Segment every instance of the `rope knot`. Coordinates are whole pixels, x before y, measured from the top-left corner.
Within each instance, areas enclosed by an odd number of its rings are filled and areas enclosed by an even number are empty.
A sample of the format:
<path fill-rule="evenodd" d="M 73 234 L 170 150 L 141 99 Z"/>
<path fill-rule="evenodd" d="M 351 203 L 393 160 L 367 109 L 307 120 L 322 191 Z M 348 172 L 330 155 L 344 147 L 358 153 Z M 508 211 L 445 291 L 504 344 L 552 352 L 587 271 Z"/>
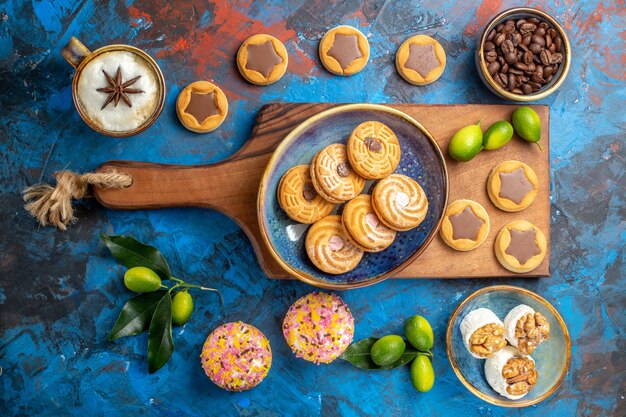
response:
<path fill-rule="evenodd" d="M 132 179 L 130 175 L 114 171 L 108 172 L 78 174 L 70 171 L 60 171 L 54 174 L 57 182 L 55 187 L 45 184 L 39 184 L 28 187 L 24 190 L 25 209 L 43 226 L 52 225 L 66 231 L 67 225 L 76 221 L 71 200 L 85 198 L 89 192 L 89 185 L 97 186 L 101 188 L 125 188 L 132 185 Z"/>

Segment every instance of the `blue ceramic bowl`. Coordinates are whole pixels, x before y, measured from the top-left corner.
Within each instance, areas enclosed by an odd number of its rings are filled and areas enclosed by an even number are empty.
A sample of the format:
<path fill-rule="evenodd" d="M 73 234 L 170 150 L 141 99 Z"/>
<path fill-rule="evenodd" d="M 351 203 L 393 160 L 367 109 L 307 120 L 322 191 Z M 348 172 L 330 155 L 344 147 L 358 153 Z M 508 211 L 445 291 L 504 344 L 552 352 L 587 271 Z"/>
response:
<path fill-rule="evenodd" d="M 447 352 L 452 367 L 460 381 L 474 394 L 487 402 L 504 407 L 523 407 L 538 403 L 551 395 L 558 387 L 563 380 L 569 368 L 571 352 L 569 333 L 561 316 L 545 299 L 526 289 L 510 286 L 490 286 L 482 289 L 467 297 L 457 308 L 452 315 L 447 330 Z M 531 356 L 535 361 L 539 376 L 537 383 L 527 395 L 517 400 L 511 400 L 504 397 L 491 388 L 486 379 L 484 369 L 485 360 L 474 358 L 465 347 L 460 330 L 460 323 L 469 312 L 481 307 L 491 309 L 502 321 L 511 309 L 520 304 L 526 304 L 545 316 L 551 327 L 550 338 L 540 344 Z"/>
<path fill-rule="evenodd" d="M 257 208 L 261 234 L 272 255 L 285 270 L 298 279 L 319 287 L 334 289 L 347 289 L 361 287 L 378 282 L 396 273 L 413 261 L 426 247 L 438 231 L 447 202 L 448 190 L 448 178 L 443 155 L 431 135 L 416 121 L 404 113 L 382 105 L 364 104 L 355 104 L 336 107 L 313 116 L 294 129 L 278 146 L 268 164 L 260 185 Z M 402 153 L 401 160 L 395 172 L 406 175 L 418 181 L 424 190 L 429 202 L 429 208 L 425 220 L 416 228 L 407 232 L 399 232 L 393 244 L 384 251 L 377 253 L 366 253 L 359 264 L 354 270 L 338 275 L 328 274 L 316 268 L 308 258 L 304 246 L 308 226 L 299 224 L 290 219 L 279 206 L 277 198 L 278 183 L 287 170 L 298 164 L 309 164 L 316 153 L 332 143 L 346 143 L 351 132 L 359 124 L 369 120 L 376 120 L 389 126 L 398 137 Z M 374 182 L 368 181 L 363 192 L 369 193 Z"/>

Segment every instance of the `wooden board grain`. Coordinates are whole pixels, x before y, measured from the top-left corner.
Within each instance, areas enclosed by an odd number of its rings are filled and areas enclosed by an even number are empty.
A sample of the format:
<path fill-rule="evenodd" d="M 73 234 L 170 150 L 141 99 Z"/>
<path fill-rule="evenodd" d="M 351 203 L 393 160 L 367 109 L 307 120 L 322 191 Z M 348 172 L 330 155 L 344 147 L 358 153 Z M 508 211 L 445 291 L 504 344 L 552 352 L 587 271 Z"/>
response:
<path fill-rule="evenodd" d="M 496 151 L 484 151 L 468 163 L 459 163 L 448 158 L 446 150 L 450 137 L 460 128 L 483 119 L 482 126 L 486 127 L 497 120 L 509 120 L 517 105 L 434 105 L 400 104 L 389 106 L 405 112 L 423 125 L 437 141 L 446 157 L 450 183 L 449 202 L 462 198 L 477 200 L 485 207 L 490 217 L 491 229 L 485 242 L 478 248 L 469 252 L 459 252 L 450 248 L 437 236 L 421 256 L 397 275 L 397 278 L 462 278 L 524 276 L 528 277 L 549 276 L 550 270 L 549 125 L 549 106 L 532 105 L 542 123 L 541 151 L 536 145 L 527 143 L 515 136 L 505 147 Z M 250 238 L 261 267 L 270 278 L 289 278 L 288 274 L 275 262 L 262 242 L 255 209 L 260 178 L 275 147 L 292 129 L 309 117 L 339 104 L 313 103 L 276 103 L 263 106 L 259 112 L 248 142 L 235 154 L 226 160 L 212 165 L 192 166 L 166 165 L 141 162 L 113 161 L 104 164 L 97 170 L 102 171 L 113 169 L 130 174 L 133 178 L 133 185 L 127 189 L 117 190 L 94 189 L 94 193 L 99 202 L 107 207 L 119 209 L 135 209 L 173 207 L 203 207 L 217 210 L 234 219 Z M 528 220 L 537 225 L 545 233 L 548 240 L 548 252 L 542 264 L 530 273 L 516 275 L 499 265 L 493 251 L 493 243 L 500 228 L 509 222 L 518 219 Z M 511 159 L 519 160 L 533 167 L 539 179 L 539 190 L 535 202 L 526 210 L 516 213 L 506 213 L 496 208 L 489 200 L 486 189 L 486 180 L 492 168 L 499 163 Z"/>

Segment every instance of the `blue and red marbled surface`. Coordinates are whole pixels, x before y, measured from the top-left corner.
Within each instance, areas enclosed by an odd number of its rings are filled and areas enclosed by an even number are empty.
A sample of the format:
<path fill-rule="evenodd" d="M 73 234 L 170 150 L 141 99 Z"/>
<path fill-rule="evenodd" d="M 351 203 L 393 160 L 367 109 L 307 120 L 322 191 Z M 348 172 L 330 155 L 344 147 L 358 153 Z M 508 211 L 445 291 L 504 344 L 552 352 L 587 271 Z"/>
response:
<path fill-rule="evenodd" d="M 380 415 L 593 416 L 626 415 L 625 226 L 625 27 L 626 13 L 623 1 L 591 1 L 521 2 L 547 11 L 564 24 L 572 42 L 574 57 L 568 79 L 558 92 L 541 102 L 551 105 L 552 277 L 543 279 L 439 280 L 390 280 L 375 286 L 340 294 L 356 316 L 356 338 L 401 331 L 403 320 L 416 312 L 429 318 L 436 333 L 434 366 L 438 377 L 431 393 L 419 394 L 411 386 L 407 369 L 370 374 L 340 362 L 320 367 L 294 358 L 282 337 L 280 323 L 289 305 L 312 288 L 298 282 L 270 281 L 261 273 L 248 240 L 232 221 L 219 213 L 198 209 L 124 212 L 107 210 L 90 201 L 79 205 L 79 222 L 66 232 L 40 227 L 22 208 L 20 192 L 27 185 L 52 179 L 52 173 L 65 168 L 84 173 L 109 159 L 122 159 L 191 164 L 216 162 L 232 154 L 246 141 L 259 105 L 275 101 L 462 103 L 500 103 L 476 77 L 473 56 L 479 31 L 494 13 L 521 3 L 497 0 L 457 2 L 367 1 L 260 1 L 173 2 L 7 1 L 0 3 L 0 315 L 0 414 L 29 416 L 102 415 Z M 561 388 L 545 402 L 524 410 L 501 409 L 476 399 L 456 380 L 445 355 L 444 330 L 453 308 L 473 290 L 496 283 L 510 283 L 534 290 L 553 303 L 568 324 L 573 344 L 571 369 Z M 167 104 L 160 118 L 150 129 L 131 139 L 109 139 L 90 130 L 77 115 L 71 100 L 72 69 L 59 52 L 73 34 L 93 49 L 111 43 L 128 43 L 150 52 L 160 64 L 168 84 Z M 106 336 L 128 294 L 121 280 L 123 272 L 98 241 L 98 232 L 127 233 L 162 249 L 179 277 L 221 289 L 226 303 L 222 310 L 213 294 L 195 293 L 197 309 L 190 323 L 174 332 L 176 351 L 168 365 L 155 375 L 147 375 L 145 335 L 108 343 Z M 204 376 L 197 357 L 209 330 L 234 319 L 252 323 L 269 337 L 275 358 L 268 378 L 253 391 L 237 394 L 221 391 Z M 181 87 L 198 79 L 212 79 L 223 88 L 231 104 L 226 124 L 213 134 L 199 135 L 184 130 L 176 119 L 174 102 Z M 289 70 L 281 81 L 264 89 L 247 84 L 237 72 L 234 57 L 241 40 L 260 31 L 272 34 L 284 41 L 290 56 Z M 325 31 L 339 23 L 358 26 L 371 41 L 371 61 L 361 74 L 345 78 L 330 75 L 318 63 L 317 44 Z M 442 43 L 449 57 L 442 79 L 421 89 L 407 84 L 394 71 L 393 56 L 403 39 L 417 33 L 431 34 Z"/>

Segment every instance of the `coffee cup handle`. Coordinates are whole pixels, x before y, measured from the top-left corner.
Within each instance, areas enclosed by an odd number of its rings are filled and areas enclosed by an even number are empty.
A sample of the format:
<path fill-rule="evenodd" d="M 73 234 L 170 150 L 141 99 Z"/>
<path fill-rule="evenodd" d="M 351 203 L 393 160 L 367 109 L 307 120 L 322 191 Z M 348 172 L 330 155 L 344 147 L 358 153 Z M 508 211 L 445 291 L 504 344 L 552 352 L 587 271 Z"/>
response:
<path fill-rule="evenodd" d="M 69 41 L 67 45 L 62 49 L 62 54 L 65 59 L 75 68 L 77 68 L 86 56 L 87 57 L 91 52 L 76 38 L 72 36 Z"/>

